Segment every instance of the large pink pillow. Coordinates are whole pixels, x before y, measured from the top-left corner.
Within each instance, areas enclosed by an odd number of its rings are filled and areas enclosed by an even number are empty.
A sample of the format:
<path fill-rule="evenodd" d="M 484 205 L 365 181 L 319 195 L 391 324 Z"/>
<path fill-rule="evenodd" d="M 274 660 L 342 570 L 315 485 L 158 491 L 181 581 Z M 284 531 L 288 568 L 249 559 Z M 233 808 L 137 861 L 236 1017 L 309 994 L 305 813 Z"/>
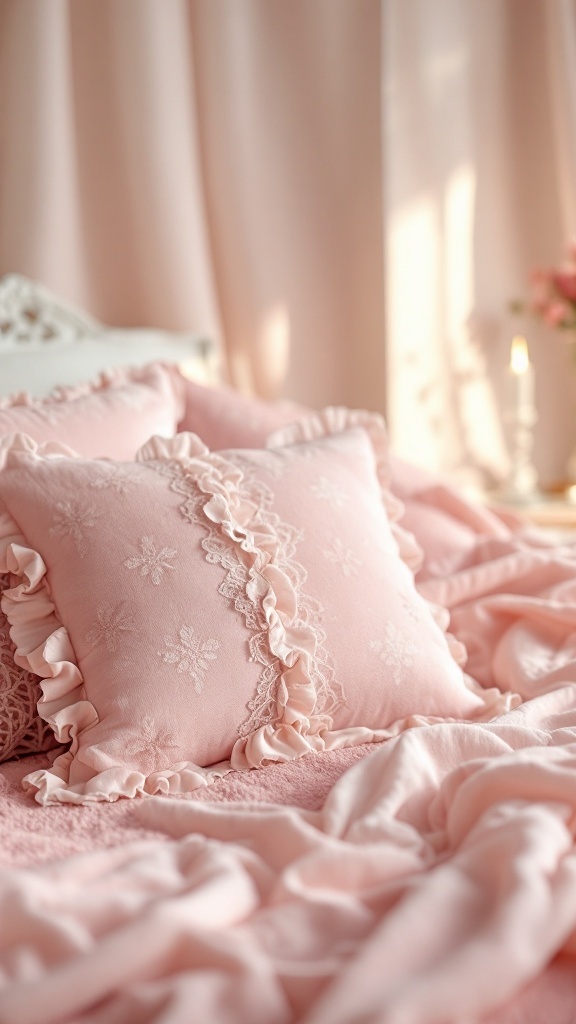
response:
<path fill-rule="evenodd" d="M 143 792 L 186 793 L 232 767 L 243 770 L 317 750 L 375 740 L 429 720 L 488 715 L 493 698 L 466 681 L 399 551 L 386 512 L 384 433 L 378 417 L 331 412 L 320 426 L 328 436 L 274 450 L 210 452 L 195 434 L 182 434 L 171 440 L 153 438 L 139 453 L 137 463 L 109 463 L 69 457 L 53 446 L 40 447 L 25 437 L 0 442 L 0 569 L 14 574 L 1 604 L 10 621 L 19 663 L 43 678 L 39 710 L 68 749 L 50 768 L 27 777 L 40 802 L 108 800 Z"/>
<path fill-rule="evenodd" d="M 211 449 L 263 447 L 269 434 L 284 426 L 309 415 L 310 410 L 290 401 L 269 401 L 259 398 L 246 396 L 231 388 L 204 386 L 182 378 L 181 383 L 185 404 L 184 415 L 178 427 L 179 431 L 191 431 L 199 435 Z"/>
<path fill-rule="evenodd" d="M 0 401 L 0 434 L 24 433 L 40 443 L 55 441 L 71 446 L 82 455 L 131 460 L 137 450 L 153 433 L 173 436 L 183 412 L 182 393 L 175 383 L 173 371 L 160 364 L 150 364 L 144 368 L 118 369 L 105 372 L 95 381 L 68 388 L 58 388 L 46 399 L 34 398 L 22 393 Z"/>

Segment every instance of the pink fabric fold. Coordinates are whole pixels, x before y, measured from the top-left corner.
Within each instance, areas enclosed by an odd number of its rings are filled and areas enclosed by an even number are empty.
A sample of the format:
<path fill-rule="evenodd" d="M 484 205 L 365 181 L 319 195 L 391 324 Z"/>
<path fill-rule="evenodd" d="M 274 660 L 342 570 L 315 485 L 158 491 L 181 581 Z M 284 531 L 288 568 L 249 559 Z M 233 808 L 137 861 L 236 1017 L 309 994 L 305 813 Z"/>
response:
<path fill-rule="evenodd" d="M 5 871 L 0 879 L 0 902 L 5 938 L 11 949 L 34 951 L 34 959 L 0 957 L 5 972 L 0 1002 L 3 1024 L 62 1024 L 66 1021 L 163 1021 L 167 1005 L 176 1024 L 184 1024 L 192 1012 L 218 1024 L 244 1024 L 245 1020 L 281 1021 L 285 1024 L 346 1024 L 358 1018 L 374 1024 L 453 1024 L 519 1020 L 513 1003 L 509 1017 L 501 1018 L 498 1008 L 531 982 L 553 957 L 564 950 L 568 969 L 576 926 L 576 862 L 574 840 L 576 758 L 566 730 L 576 721 L 576 705 L 550 693 L 532 702 L 528 718 L 515 711 L 488 725 L 444 723 L 400 735 L 361 760 L 337 782 L 321 810 L 250 804 L 222 805 L 152 799 L 136 806 L 136 823 L 163 835 L 45 867 L 39 872 Z M 565 1012 L 576 989 L 567 987 L 567 1003 L 533 1000 L 532 1007 L 543 1021 L 555 1006 Z M 550 732 L 537 732 L 543 719 L 549 721 Z"/>

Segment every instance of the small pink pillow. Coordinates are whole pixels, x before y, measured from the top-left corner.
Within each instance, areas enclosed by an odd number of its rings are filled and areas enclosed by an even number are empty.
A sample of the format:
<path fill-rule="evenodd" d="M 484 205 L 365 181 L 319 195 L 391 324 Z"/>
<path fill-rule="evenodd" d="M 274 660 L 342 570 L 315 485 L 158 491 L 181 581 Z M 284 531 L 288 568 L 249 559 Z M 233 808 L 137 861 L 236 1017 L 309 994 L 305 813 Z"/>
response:
<path fill-rule="evenodd" d="M 142 368 L 111 370 L 101 375 L 97 381 L 66 388 L 57 389 L 47 398 L 39 400 L 22 393 L 0 401 L 0 434 L 24 433 L 40 443 L 55 441 L 71 446 L 82 455 L 123 459 L 131 459 L 139 448 L 153 433 L 172 436 L 182 415 L 183 401 L 179 387 L 175 386 L 173 371 L 160 364 L 151 364 Z"/>
<path fill-rule="evenodd" d="M 245 396 L 231 388 L 201 386 L 182 377 L 185 402 L 185 414 L 177 430 L 195 432 L 213 450 L 228 448 L 252 448 L 264 446 L 268 435 L 280 428 L 310 414 L 310 410 L 290 401 L 269 401 Z"/>
<path fill-rule="evenodd" d="M 139 453 L 137 463 L 108 463 L 68 457 L 52 445 L 41 448 L 23 436 L 0 443 L 0 570 L 14 574 L 1 604 L 9 619 L 19 663 L 43 678 L 39 711 L 70 750 L 56 759 L 52 768 L 26 777 L 39 802 L 109 800 L 138 793 L 185 793 L 232 768 L 244 770 L 317 750 L 381 739 L 409 726 L 447 717 L 460 718 L 491 714 L 493 697 L 468 685 L 426 603 L 417 593 L 389 525 L 379 476 L 385 472 L 385 438 L 379 417 L 333 411 L 317 421 L 328 436 L 275 450 L 210 452 L 195 434 L 182 434 L 171 440 L 153 438 Z"/>

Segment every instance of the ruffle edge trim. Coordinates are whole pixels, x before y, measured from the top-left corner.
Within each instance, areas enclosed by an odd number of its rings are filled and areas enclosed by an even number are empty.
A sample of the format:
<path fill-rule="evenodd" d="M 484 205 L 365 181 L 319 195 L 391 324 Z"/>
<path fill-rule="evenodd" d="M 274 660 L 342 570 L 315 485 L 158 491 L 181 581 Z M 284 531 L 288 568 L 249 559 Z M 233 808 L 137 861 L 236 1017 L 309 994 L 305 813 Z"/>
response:
<path fill-rule="evenodd" d="M 83 679 L 67 629 L 57 616 L 46 577 L 46 566 L 40 554 L 30 547 L 14 520 L 6 510 L 0 510 L 0 572 L 6 572 L 19 581 L 2 593 L 1 606 L 10 624 L 10 635 L 16 646 L 14 658 L 17 664 L 38 676 L 42 695 L 37 706 L 38 714 L 52 729 L 59 744 L 70 744 L 64 753 L 56 757 L 50 769 L 41 769 L 25 777 L 23 782 L 25 789 L 34 790 L 37 803 L 46 804 L 58 802 L 80 804 L 98 801 L 114 801 L 120 797 L 142 794 L 176 794 L 193 791 L 230 771 L 228 762 L 204 768 L 182 760 L 165 770 L 146 775 L 123 765 L 102 771 L 86 782 L 71 786 L 68 781 L 72 763 L 80 750 L 82 734 L 100 720 L 94 705 L 87 698 Z M 39 444 L 24 434 L 7 435 L 0 439 L 0 471 L 16 462 L 54 457 L 79 457 L 65 445 L 55 442 Z"/>
<path fill-rule="evenodd" d="M 16 392 L 0 398 L 0 412 L 20 407 L 42 410 L 46 407 L 72 401 L 107 392 L 112 388 L 133 384 L 146 384 L 153 386 L 156 378 L 162 375 L 169 385 L 176 403 L 175 420 L 179 423 L 184 415 L 185 401 L 184 387 L 171 364 L 156 361 L 140 367 L 115 367 L 107 369 L 91 380 L 67 386 L 56 386 L 45 396 L 35 396 L 26 391 Z"/>

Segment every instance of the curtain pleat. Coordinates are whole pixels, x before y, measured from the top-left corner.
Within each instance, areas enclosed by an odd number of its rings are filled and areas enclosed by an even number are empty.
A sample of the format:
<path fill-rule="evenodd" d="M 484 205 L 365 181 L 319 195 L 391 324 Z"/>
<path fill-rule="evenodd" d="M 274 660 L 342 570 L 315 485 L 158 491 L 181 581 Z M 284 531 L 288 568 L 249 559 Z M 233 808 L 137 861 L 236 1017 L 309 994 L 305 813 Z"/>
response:
<path fill-rule="evenodd" d="M 525 330 L 537 375 L 536 459 L 543 481 L 559 477 L 576 436 L 571 422 L 576 386 L 566 347 L 542 328 L 512 320 L 507 302 L 524 292 L 533 265 L 557 263 L 576 224 L 576 0 L 264 0 L 0 0 L 0 272 L 20 270 L 109 323 L 207 331 L 223 345 L 230 379 L 242 389 L 268 396 L 290 396 L 312 405 L 343 404 L 385 411 L 394 445 L 407 458 L 456 473 L 472 466 L 486 483 L 506 473 L 510 446 L 506 365 L 512 334 Z"/>

